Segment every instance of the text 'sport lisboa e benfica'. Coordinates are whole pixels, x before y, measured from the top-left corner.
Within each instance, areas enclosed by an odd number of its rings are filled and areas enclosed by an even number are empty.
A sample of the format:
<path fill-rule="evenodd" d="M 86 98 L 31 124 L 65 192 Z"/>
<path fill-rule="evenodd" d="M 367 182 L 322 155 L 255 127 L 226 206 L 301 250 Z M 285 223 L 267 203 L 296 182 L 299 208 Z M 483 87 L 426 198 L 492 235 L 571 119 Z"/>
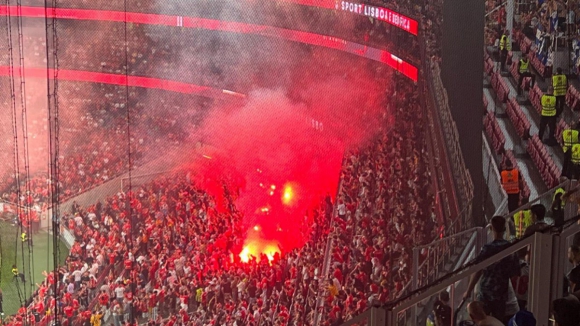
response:
<path fill-rule="evenodd" d="M 418 22 L 413 19 L 387 8 L 349 1 L 329 0 L 284 0 L 287 2 L 297 3 L 302 5 L 320 7 L 330 9 L 334 9 L 349 12 L 374 18 L 388 23 L 404 30 L 414 35 L 418 35 Z"/>

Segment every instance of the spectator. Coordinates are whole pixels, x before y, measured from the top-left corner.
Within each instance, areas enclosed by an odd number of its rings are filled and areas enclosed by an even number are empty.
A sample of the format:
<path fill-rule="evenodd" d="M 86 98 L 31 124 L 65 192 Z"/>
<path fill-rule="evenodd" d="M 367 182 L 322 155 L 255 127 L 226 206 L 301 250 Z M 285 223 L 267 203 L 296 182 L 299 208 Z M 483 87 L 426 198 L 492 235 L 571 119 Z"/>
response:
<path fill-rule="evenodd" d="M 568 297 L 556 299 L 552 302 L 552 306 L 553 316 L 555 322 L 554 326 L 577 326 L 580 322 L 580 302 L 577 297 L 573 296 L 566 296 Z"/>
<path fill-rule="evenodd" d="M 432 313 L 428 317 L 431 321 L 431 325 L 444 326 L 451 326 L 452 310 L 449 304 L 449 293 L 446 291 L 442 291 L 439 295 L 434 304 Z"/>
<path fill-rule="evenodd" d="M 505 326 L 502 322 L 496 318 L 487 314 L 485 310 L 485 304 L 480 301 L 474 301 L 468 304 L 467 309 L 469 315 L 476 325 L 481 326 Z"/>
<path fill-rule="evenodd" d="M 511 316 L 506 316 L 506 303 L 508 299 L 508 295 L 510 278 L 519 274 L 519 264 L 515 256 L 511 255 L 474 274 L 471 278 L 467 289 L 463 297 L 466 299 L 470 296 L 476 284 L 481 280 L 480 287 L 480 291 L 477 296 L 484 306 L 487 313 L 500 320 L 507 322 Z M 491 227 L 493 234 L 493 241 L 483 246 L 481 251 L 475 261 L 482 261 L 498 253 L 510 245 L 508 241 L 503 238 L 505 230 L 505 218 L 501 216 L 494 216 L 491 221 Z"/>
<path fill-rule="evenodd" d="M 524 237 L 526 237 L 536 232 L 540 232 L 549 227 L 550 226 L 545 223 L 544 219 L 546 211 L 545 207 L 541 204 L 535 204 L 530 207 L 533 224 L 525 230 Z"/>
<path fill-rule="evenodd" d="M 529 265 L 527 261 L 527 256 L 528 252 L 527 247 L 518 251 L 517 254 L 519 261 L 520 271 L 520 275 L 511 278 L 511 284 L 515 293 L 517 300 L 519 308 L 523 310 L 527 308 L 528 295 L 529 281 Z"/>
<path fill-rule="evenodd" d="M 536 320 L 533 314 L 530 312 L 526 310 L 523 309 L 518 312 L 512 317 L 507 325 L 510 326 L 536 326 Z"/>

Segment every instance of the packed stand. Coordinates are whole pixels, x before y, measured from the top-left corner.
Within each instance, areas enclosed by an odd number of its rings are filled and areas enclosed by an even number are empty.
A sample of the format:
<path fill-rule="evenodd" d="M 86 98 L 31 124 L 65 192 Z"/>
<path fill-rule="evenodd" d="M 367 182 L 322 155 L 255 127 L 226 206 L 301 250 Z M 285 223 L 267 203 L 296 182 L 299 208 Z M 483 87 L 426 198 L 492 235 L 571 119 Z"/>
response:
<path fill-rule="evenodd" d="M 401 296 L 409 283 L 412 269 L 412 248 L 428 243 L 437 238 L 438 225 L 434 218 L 434 198 L 429 183 L 430 179 L 422 126 L 423 113 L 413 85 L 404 84 L 403 88 L 396 92 L 409 96 L 396 96 L 397 102 L 390 104 L 398 122 L 391 132 L 377 139 L 371 146 L 350 154 L 342 171 L 342 190 L 338 199 L 338 216 L 335 220 L 336 229 L 332 234 L 334 246 L 331 258 L 332 265 L 328 279 L 328 289 L 325 300 L 325 312 L 331 322 L 348 320 L 376 303 L 383 303 Z"/>
<path fill-rule="evenodd" d="M 62 220 L 74 233 L 76 240 L 64 267 L 60 268 L 58 286 L 62 299 L 59 305 L 67 323 L 87 322 L 91 319 L 108 320 L 117 325 L 133 319 L 143 322 L 171 324 L 175 323 L 213 325 L 259 325 L 312 324 L 318 280 L 328 233 L 328 224 L 333 206 L 330 197 L 310 212 L 313 223 L 304 247 L 270 258 L 262 256 L 242 264 L 238 255 L 244 245 L 245 233 L 241 214 L 234 207 L 235 193 L 224 187 L 224 200 L 219 200 L 191 183 L 188 175 L 161 178 L 141 188 L 132 195 L 120 193 L 85 209 L 75 204 Z M 40 323 L 49 322 L 54 314 L 44 312 L 54 310 L 55 301 L 52 297 L 53 274 L 48 274 L 28 308 L 7 320 L 7 325 L 17 325 L 27 312 Z M 127 216 L 129 202 L 132 210 L 131 218 Z"/>

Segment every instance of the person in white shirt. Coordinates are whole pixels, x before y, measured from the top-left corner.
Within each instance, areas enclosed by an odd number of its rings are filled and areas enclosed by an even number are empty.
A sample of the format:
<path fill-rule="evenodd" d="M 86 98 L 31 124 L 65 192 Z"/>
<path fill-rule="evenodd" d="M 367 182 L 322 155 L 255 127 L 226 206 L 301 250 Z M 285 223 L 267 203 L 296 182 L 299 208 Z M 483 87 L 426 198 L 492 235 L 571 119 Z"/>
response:
<path fill-rule="evenodd" d="M 485 313 L 484 308 L 484 303 L 480 301 L 472 301 L 467 307 L 468 312 L 471 318 L 477 326 L 504 326 L 504 324 L 493 316 L 489 316 Z"/>
<path fill-rule="evenodd" d="M 346 205 L 345 205 L 343 200 L 342 199 L 340 199 L 337 207 L 338 215 L 341 219 L 345 220 L 346 218 Z"/>
<path fill-rule="evenodd" d="M 120 284 L 114 289 L 115 295 L 116 293 L 116 298 L 119 300 L 123 300 L 124 296 L 125 288 L 122 284 Z"/>

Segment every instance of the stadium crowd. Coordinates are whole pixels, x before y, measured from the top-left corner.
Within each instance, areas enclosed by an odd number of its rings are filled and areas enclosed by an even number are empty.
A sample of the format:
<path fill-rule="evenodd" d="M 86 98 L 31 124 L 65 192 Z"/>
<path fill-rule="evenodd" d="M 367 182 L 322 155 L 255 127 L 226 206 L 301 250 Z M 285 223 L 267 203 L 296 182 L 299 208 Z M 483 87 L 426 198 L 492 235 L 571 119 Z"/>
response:
<path fill-rule="evenodd" d="M 422 109 L 418 102 L 417 86 L 403 82 L 394 84 L 387 92 L 397 94 L 387 110 L 396 116 L 395 127 L 380 136 L 369 146 L 352 152 L 346 159 L 341 175 L 342 190 L 336 202 L 336 215 L 332 215 L 334 205 L 329 197 L 310 212 L 315 222 L 303 248 L 242 264 L 238 256 L 245 238 L 242 216 L 235 208 L 235 191 L 225 188 L 225 205 L 183 176 L 162 178 L 142 187 L 134 193 L 122 193 L 89 207 L 76 206 L 60 222 L 74 233 L 76 241 L 57 279 L 50 272 L 27 308 L 6 320 L 7 324 L 18 326 L 25 320 L 48 324 L 57 306 L 65 316 L 64 323 L 98 326 L 105 322 L 118 326 L 132 319 L 152 325 L 311 325 L 318 314 L 324 325 L 337 324 L 354 316 L 377 302 L 385 302 L 400 295 L 408 284 L 411 265 L 409 247 L 431 241 L 436 236 L 433 225 L 433 198 L 428 185 L 429 176 L 422 134 Z M 124 88 L 101 84 L 90 86 L 61 81 L 61 92 L 68 92 L 62 106 L 79 107 L 65 123 L 61 146 L 64 150 L 61 165 L 61 200 L 71 197 L 126 171 L 127 140 Z M 191 76 L 173 75 L 180 62 L 171 63 L 177 51 L 194 52 L 200 48 L 177 37 L 162 37 L 166 31 L 162 28 L 134 25 L 129 28 L 130 74 L 137 75 L 181 78 L 185 81 L 212 86 L 239 82 L 222 79 L 218 66 L 223 68 L 228 62 L 199 61 L 191 63 L 202 71 Z M 124 55 L 119 35 L 122 24 L 101 22 L 103 29 L 115 32 L 100 39 L 74 22 L 64 22 L 60 26 L 66 39 L 94 39 L 87 47 L 63 44 L 61 62 L 66 68 L 112 73 L 123 73 Z M 152 99 L 142 100 L 140 91 L 131 89 L 129 102 L 136 129 L 131 148 L 139 165 L 139 155 L 157 145 L 155 137 L 145 137 L 154 129 L 159 137 L 172 130 L 172 141 L 181 141 L 186 133 L 176 127 L 179 115 L 162 118 L 140 113 Z M 41 173 L 30 181 L 31 199 L 41 205 L 47 203 L 46 175 Z M 6 176 L 0 189 L 4 199 L 17 203 L 14 177 Z M 330 275 L 324 275 L 322 269 L 329 234 L 332 239 Z M 395 9 L 419 10 L 410 3 L 391 2 Z M 53 297 L 52 286 L 56 283 L 62 298 L 58 303 Z M 39 49 L 43 41 L 41 36 L 26 41 Z M 161 112 L 171 111 L 172 103 L 158 103 Z M 409 53 L 418 46 L 414 37 L 410 39 Z M 382 31 L 373 31 L 381 44 Z M 39 130 L 43 130 L 45 121 L 38 120 Z M 43 65 L 41 54 L 34 64 Z M 6 149 L 13 148 L 13 143 L 5 143 Z M 383 29 L 385 24 L 370 22 Z M 13 159 L 6 150 L 7 162 Z M 356 31 L 370 30 L 366 25 Z M 218 47 L 213 52 L 227 52 Z"/>
<path fill-rule="evenodd" d="M 429 183 L 430 178 L 422 127 L 424 117 L 415 86 L 409 83 L 400 83 L 391 91 L 404 96 L 396 96 L 396 101 L 389 103 L 389 110 L 395 114 L 396 125 L 390 132 L 379 137 L 369 146 L 350 154 L 344 164 L 341 177 L 342 187 L 338 199 L 338 214 L 333 234 L 332 265 L 326 309 L 330 320 L 340 322 L 352 318 L 373 304 L 384 303 L 400 296 L 410 281 L 412 258 L 411 248 L 436 240 L 438 226 L 434 216 L 433 196 Z"/>
<path fill-rule="evenodd" d="M 62 221 L 75 235 L 76 241 L 64 266 L 59 270 L 58 285 L 63 297 L 59 305 L 69 323 L 86 323 L 105 318 L 117 325 L 132 319 L 149 323 L 207 325 L 311 325 L 316 315 L 318 298 L 324 298 L 325 305 L 318 310 L 329 325 L 348 319 L 375 303 L 384 302 L 397 297 L 408 282 L 410 264 L 408 247 L 427 242 L 434 238 L 431 215 L 433 203 L 427 185 L 428 173 L 422 153 L 424 149 L 416 119 L 421 113 L 415 97 L 410 96 L 391 104 L 400 122 L 390 133 L 378 138 L 368 147 L 353 153 L 347 159 L 342 172 L 342 190 L 338 200 L 336 214 L 332 217 L 333 203 L 329 196 L 311 213 L 314 223 L 304 247 L 241 264 L 239 256 L 245 237 L 241 214 L 235 208 L 235 192 L 224 187 L 225 201 L 218 200 L 194 184 L 184 175 L 161 178 L 129 194 L 120 193 L 103 202 L 84 208 L 74 205 L 71 211 L 64 215 Z M 50 320 L 51 314 L 41 313 L 47 310 L 54 311 L 56 302 L 51 298 L 54 276 L 50 273 L 39 289 L 28 311 L 40 322 Z M 331 258 L 331 275 L 324 277 L 322 269 L 328 233 L 334 241 Z M 403 94 L 413 94 L 413 85 L 407 85 L 397 90 Z M 18 325 L 24 311 L 9 320 L 9 325 Z M 396 187 L 406 190 L 394 196 Z M 402 110 L 411 107 L 416 110 Z M 410 201 L 411 205 L 401 204 Z"/>

